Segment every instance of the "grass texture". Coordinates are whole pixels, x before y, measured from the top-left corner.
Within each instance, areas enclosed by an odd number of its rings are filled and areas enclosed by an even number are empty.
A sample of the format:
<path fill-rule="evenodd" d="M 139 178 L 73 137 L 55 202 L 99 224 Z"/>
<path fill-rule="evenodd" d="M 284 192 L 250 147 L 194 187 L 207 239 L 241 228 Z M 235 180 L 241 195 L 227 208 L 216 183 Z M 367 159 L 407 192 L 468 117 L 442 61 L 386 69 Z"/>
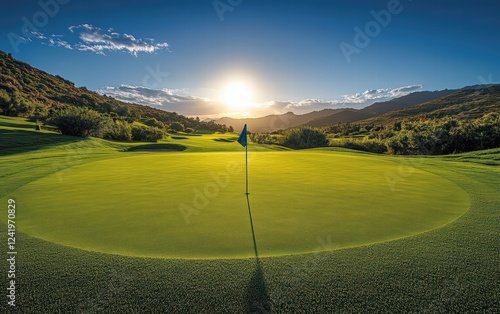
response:
<path fill-rule="evenodd" d="M 464 312 L 496 313 L 500 310 L 499 261 L 500 209 L 500 171 L 496 165 L 500 151 L 493 150 L 448 157 L 388 157 L 337 149 L 287 151 L 271 146 L 254 146 L 250 154 L 250 198 L 260 259 L 251 258 L 252 245 L 244 195 L 242 148 L 233 142 L 235 135 L 208 134 L 171 138 L 160 143 L 182 145 L 186 151 L 128 151 L 141 143 L 124 143 L 66 137 L 47 131 L 35 132 L 33 124 L 20 119 L 0 117 L 0 203 L 5 205 L 5 215 L 1 218 L 0 240 L 6 243 L 6 199 L 14 197 L 18 208 L 17 302 L 16 313 L 97 312 L 128 313 L 257 313 Z M 207 206 L 193 205 L 194 189 L 203 191 L 210 182 L 213 190 Z M 229 182 L 216 193 L 213 187 L 222 172 L 229 173 Z M 188 225 L 179 208 L 182 203 L 199 213 L 190 215 Z M 8 263 L 1 263 L 0 270 L 6 275 Z M 0 312 L 7 313 L 7 305 L 2 302 Z"/>

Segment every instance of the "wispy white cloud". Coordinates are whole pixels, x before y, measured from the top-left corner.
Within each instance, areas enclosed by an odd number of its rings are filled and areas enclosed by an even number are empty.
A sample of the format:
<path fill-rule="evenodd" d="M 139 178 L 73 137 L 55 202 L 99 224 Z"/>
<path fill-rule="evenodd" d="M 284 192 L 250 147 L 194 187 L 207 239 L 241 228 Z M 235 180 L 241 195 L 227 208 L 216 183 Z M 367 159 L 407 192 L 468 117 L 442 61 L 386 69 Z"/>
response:
<path fill-rule="evenodd" d="M 74 49 L 73 48 L 68 42 L 61 40 L 57 38 L 56 42 L 55 43 L 56 46 L 65 48 L 70 50 Z"/>
<path fill-rule="evenodd" d="M 54 46 L 61 47 L 71 50 L 74 48 L 68 43 L 68 42 L 61 39 L 62 37 L 63 36 L 55 35 L 51 35 L 50 38 L 43 37 L 48 40 L 47 41 L 46 44 L 50 46 Z"/>
<path fill-rule="evenodd" d="M 37 39 L 47 39 L 47 37 L 43 34 L 39 32 L 32 32 L 31 34 L 33 35 L 31 36 Z"/>
<path fill-rule="evenodd" d="M 150 38 L 141 39 L 126 33 L 119 33 L 110 28 L 107 31 L 89 24 L 80 24 L 82 25 L 71 26 L 67 29 L 69 30 L 68 39 L 63 35 L 55 35 L 47 36 L 39 32 L 32 32 L 31 38 L 41 42 L 43 44 L 82 51 L 87 51 L 98 54 L 103 55 L 110 52 L 120 51 L 128 53 L 137 57 L 139 53 L 153 53 L 163 49 L 168 51 L 169 45 L 165 42 L 156 43 L 154 39 Z"/>
<path fill-rule="evenodd" d="M 401 97 L 413 92 L 420 90 L 422 87 L 422 85 L 411 85 L 409 86 L 400 87 L 396 88 L 387 88 L 367 90 L 363 92 L 349 95 L 344 95 L 343 103 L 358 104 L 362 104 L 368 101 L 385 101 L 394 98 Z"/>
<path fill-rule="evenodd" d="M 75 26 L 71 26 L 68 28 L 70 32 L 77 33 L 81 41 L 76 46 L 78 50 L 89 51 L 99 54 L 105 54 L 106 51 L 125 51 L 135 56 L 139 53 L 143 52 L 148 53 L 152 53 L 159 50 L 168 48 L 168 43 L 155 43 L 153 38 L 143 39 L 137 38 L 132 35 L 125 33 L 119 33 L 110 28 L 107 31 L 89 24 L 82 24 Z"/>

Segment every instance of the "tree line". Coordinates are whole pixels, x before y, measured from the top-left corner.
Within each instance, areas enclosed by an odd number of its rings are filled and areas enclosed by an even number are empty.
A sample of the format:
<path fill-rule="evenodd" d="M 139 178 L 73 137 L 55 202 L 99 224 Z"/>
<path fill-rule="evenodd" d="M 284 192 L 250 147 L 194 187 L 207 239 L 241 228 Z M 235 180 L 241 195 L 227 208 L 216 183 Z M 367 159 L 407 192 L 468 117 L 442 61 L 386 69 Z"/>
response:
<path fill-rule="evenodd" d="M 302 127 L 289 130 L 278 130 L 270 133 L 260 134 L 252 134 L 251 138 L 254 142 L 264 144 L 275 144 L 296 149 L 333 146 L 359 150 L 376 153 L 384 153 L 398 155 L 440 155 L 466 152 L 500 147 L 500 115 L 496 113 L 490 113 L 478 118 L 464 120 L 449 118 L 397 122 L 390 125 L 367 125 L 348 123 L 341 123 L 325 128 L 318 128 Z"/>

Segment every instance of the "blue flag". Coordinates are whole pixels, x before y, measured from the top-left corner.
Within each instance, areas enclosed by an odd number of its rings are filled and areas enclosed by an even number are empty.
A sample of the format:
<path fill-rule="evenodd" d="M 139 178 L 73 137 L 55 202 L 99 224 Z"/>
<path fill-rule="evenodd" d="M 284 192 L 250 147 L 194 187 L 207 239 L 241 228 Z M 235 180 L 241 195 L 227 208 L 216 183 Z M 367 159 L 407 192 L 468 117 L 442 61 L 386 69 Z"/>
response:
<path fill-rule="evenodd" d="M 244 147 L 248 146 L 247 145 L 247 125 L 245 124 L 243 129 L 237 141 Z"/>

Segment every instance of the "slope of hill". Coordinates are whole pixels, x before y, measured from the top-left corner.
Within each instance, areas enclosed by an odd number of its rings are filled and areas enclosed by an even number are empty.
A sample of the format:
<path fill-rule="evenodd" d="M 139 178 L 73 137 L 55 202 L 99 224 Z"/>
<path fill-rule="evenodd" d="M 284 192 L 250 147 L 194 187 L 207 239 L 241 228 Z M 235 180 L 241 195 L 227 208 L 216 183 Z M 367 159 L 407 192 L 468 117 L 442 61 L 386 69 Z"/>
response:
<path fill-rule="evenodd" d="M 325 109 L 302 115 L 296 115 L 291 112 L 280 115 L 271 115 L 259 118 L 245 119 L 237 119 L 226 117 L 214 121 L 219 124 L 231 125 L 237 130 L 242 128 L 245 123 L 251 125 L 251 131 L 261 133 L 268 132 L 279 129 L 286 129 L 302 125 L 316 127 L 325 127 L 339 123 L 354 122 L 377 116 L 390 111 L 415 105 L 439 98 L 450 94 L 457 91 L 453 90 L 445 90 L 441 91 L 429 91 L 417 92 L 385 102 L 378 102 L 359 110 L 350 108 L 332 109 Z"/>
<path fill-rule="evenodd" d="M 476 86 L 460 90 L 450 95 L 431 101 L 421 104 L 401 109 L 388 112 L 380 116 L 359 121 L 362 124 L 381 124 L 385 125 L 404 120 L 413 121 L 423 119 L 430 119 L 452 117 L 461 120 L 471 119 L 480 117 L 488 113 L 496 113 L 500 114 L 500 85 L 489 85 L 487 86 Z"/>
<path fill-rule="evenodd" d="M 306 126 L 323 127 L 334 125 L 339 123 L 356 122 L 365 119 L 378 116 L 391 111 L 412 106 L 440 98 L 441 97 L 449 95 L 457 91 L 458 90 L 444 90 L 440 91 L 428 91 L 416 92 L 388 101 L 382 102 L 378 102 L 359 110 L 353 109 L 348 109 L 337 112 L 329 116 L 319 118 L 305 123 Z"/>
<path fill-rule="evenodd" d="M 216 123 L 231 126 L 236 130 L 238 130 L 242 128 L 244 124 L 249 124 L 249 131 L 254 132 L 268 132 L 279 129 L 284 129 L 302 125 L 312 120 L 331 115 L 337 112 L 343 111 L 345 109 L 324 109 L 301 115 L 297 115 L 291 112 L 280 115 L 271 115 L 259 118 L 237 119 L 226 117 L 221 118 L 215 121 Z"/>
<path fill-rule="evenodd" d="M 324 117 L 312 120 L 303 125 L 314 127 L 322 127 L 336 124 L 341 123 L 353 122 L 365 119 L 372 116 L 359 110 L 353 109 L 346 109 L 334 114 Z"/>
<path fill-rule="evenodd" d="M 427 91 L 415 92 L 389 101 L 383 102 L 378 102 L 371 105 L 360 110 L 360 111 L 369 115 L 376 116 L 383 114 L 387 112 L 408 107 L 427 102 L 449 95 L 454 93 L 459 90 L 447 90 L 435 91 Z"/>
<path fill-rule="evenodd" d="M 188 127 L 197 128 L 217 128 L 216 124 L 212 122 L 209 123 L 179 115 L 174 112 L 169 112 L 141 105 L 122 102 L 107 96 L 90 91 L 84 87 L 77 87 L 71 82 L 57 75 L 52 75 L 32 67 L 25 63 L 14 59 L 11 55 L 0 51 L 0 113 L 13 116 L 17 115 L 30 116 L 37 108 L 46 110 L 52 108 L 57 108 L 67 105 L 87 107 L 102 113 L 114 113 L 119 116 L 135 119 L 142 118 L 155 118 L 166 124 L 179 121 Z"/>

